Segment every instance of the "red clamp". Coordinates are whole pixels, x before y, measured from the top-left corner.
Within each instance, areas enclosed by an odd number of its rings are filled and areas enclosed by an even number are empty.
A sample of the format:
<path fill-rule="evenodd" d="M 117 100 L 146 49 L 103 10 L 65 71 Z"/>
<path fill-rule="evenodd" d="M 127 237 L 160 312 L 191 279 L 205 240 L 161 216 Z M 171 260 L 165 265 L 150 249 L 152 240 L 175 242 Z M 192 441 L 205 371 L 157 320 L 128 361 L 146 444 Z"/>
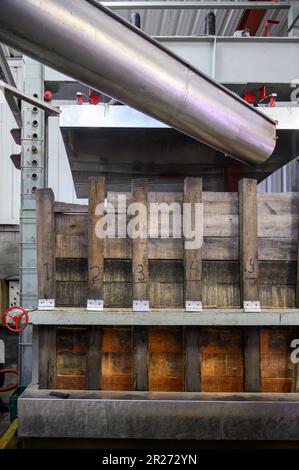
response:
<path fill-rule="evenodd" d="M 19 384 L 18 381 L 14 383 L 6 385 L 7 386 L 0 387 L 0 393 L 5 392 L 7 392 L 13 390 L 18 387 Z M 0 374 L 15 374 L 19 379 L 19 374 L 18 370 L 12 369 L 0 369 Z"/>
<path fill-rule="evenodd" d="M 19 306 L 11 306 L 4 314 L 4 323 L 5 325 L 10 331 L 15 332 L 20 332 L 24 330 L 28 324 L 29 320 L 28 312 L 23 308 Z M 21 311 L 22 312 L 14 315 L 10 312 L 12 312 L 15 310 Z M 9 317 L 12 321 L 13 320 L 14 325 L 12 327 L 11 322 L 7 321 Z M 25 317 L 25 321 L 20 325 L 20 321 Z"/>

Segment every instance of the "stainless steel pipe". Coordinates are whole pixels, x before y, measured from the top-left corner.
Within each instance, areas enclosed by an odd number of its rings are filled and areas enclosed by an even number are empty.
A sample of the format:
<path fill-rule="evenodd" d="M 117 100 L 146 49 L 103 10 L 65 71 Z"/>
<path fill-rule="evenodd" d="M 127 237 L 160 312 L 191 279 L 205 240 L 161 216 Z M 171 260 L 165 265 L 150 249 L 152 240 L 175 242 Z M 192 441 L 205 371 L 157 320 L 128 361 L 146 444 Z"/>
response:
<path fill-rule="evenodd" d="M 161 121 L 182 132 L 244 162 L 252 164 L 262 163 L 272 154 L 276 141 L 276 123 L 251 107 L 241 99 L 175 55 L 94 0 L 1 0 L 0 17 L 0 41 L 47 65 L 88 85 L 93 88 Z"/>

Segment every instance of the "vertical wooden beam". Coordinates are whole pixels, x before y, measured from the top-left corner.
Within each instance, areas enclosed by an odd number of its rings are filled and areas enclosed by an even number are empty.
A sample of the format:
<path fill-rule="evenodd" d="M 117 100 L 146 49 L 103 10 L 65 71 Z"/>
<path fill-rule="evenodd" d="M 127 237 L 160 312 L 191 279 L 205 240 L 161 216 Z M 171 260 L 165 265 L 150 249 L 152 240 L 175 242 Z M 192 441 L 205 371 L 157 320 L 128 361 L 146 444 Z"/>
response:
<path fill-rule="evenodd" d="M 105 200 L 105 177 L 89 178 L 89 199 L 88 222 L 88 295 L 87 306 L 88 310 L 101 310 L 104 306 L 103 291 L 104 269 L 104 257 L 105 239 L 98 236 L 96 229 L 96 225 L 99 219 L 99 215 L 103 212 L 103 207 Z M 92 390 L 97 390 L 101 388 L 101 343 L 102 337 L 101 332 L 101 328 L 97 326 L 92 326 L 88 328 L 87 335 L 86 375 L 86 388 Z M 96 208 L 102 203 L 102 207 L 100 211 Z"/>
<path fill-rule="evenodd" d="M 149 297 L 148 282 L 149 277 L 148 270 L 148 249 L 147 226 L 147 217 L 145 217 L 144 224 L 142 225 L 143 222 L 140 218 L 139 228 L 139 232 L 144 235 L 141 237 L 137 237 L 133 239 L 132 274 L 133 272 L 133 301 L 143 301 L 148 302 Z M 138 203 L 143 205 L 147 210 L 148 198 L 148 184 L 147 179 L 132 179 L 132 195 L 133 203 Z"/>
<path fill-rule="evenodd" d="M 201 390 L 201 383 L 200 360 L 200 327 L 192 326 L 184 327 L 184 383 L 185 381 L 184 390 L 187 392 L 197 392 Z"/>
<path fill-rule="evenodd" d="M 99 301 L 103 302 L 103 288 L 104 266 L 104 248 L 105 238 L 99 238 L 96 233 L 96 225 L 99 219 L 99 214 L 97 214 L 97 206 L 100 204 L 104 204 L 105 200 L 105 177 L 89 178 L 89 203 L 88 226 L 88 300 L 95 301 Z"/>
<path fill-rule="evenodd" d="M 202 247 L 195 249 L 186 249 L 185 243 L 184 256 L 184 290 L 185 310 L 192 310 L 194 309 L 200 311 L 202 308 Z M 184 327 L 184 390 L 190 392 L 200 391 L 201 387 L 200 372 L 200 328 L 196 327 Z M 202 179 L 187 177 L 184 182 L 184 203 L 188 203 L 192 205 L 192 218 L 191 229 L 195 229 L 195 208 L 194 204 L 202 203 Z M 192 302 L 191 307 L 189 302 Z"/>
<path fill-rule="evenodd" d="M 258 250 L 257 227 L 257 197 L 256 180 L 248 179 L 243 178 L 239 182 L 239 223 L 240 267 L 240 282 L 242 303 L 249 301 L 253 302 L 258 300 Z M 261 390 L 260 350 L 260 327 L 247 327 L 244 331 L 244 390 L 248 392 L 257 392 Z"/>
<path fill-rule="evenodd" d="M 51 389 L 56 388 L 56 327 L 54 326 L 51 327 L 47 326 L 38 326 L 39 344 L 38 348 L 39 354 L 39 374 L 38 380 L 40 389 Z"/>
<path fill-rule="evenodd" d="M 134 385 L 134 390 L 139 391 L 144 391 L 148 390 L 149 386 L 148 373 L 148 359 L 149 361 L 148 352 L 148 327 L 144 326 L 135 326 L 133 329 L 133 363 Z"/>
<path fill-rule="evenodd" d="M 88 336 L 87 352 L 86 361 L 86 389 L 91 390 L 99 390 L 101 387 L 101 342 L 102 340 L 101 327 L 97 326 L 90 326 L 87 332 Z"/>
<path fill-rule="evenodd" d="M 256 180 L 243 178 L 239 182 L 239 226 L 240 248 L 240 270 L 241 292 L 242 301 L 258 301 L 258 273 L 259 269 L 258 264 L 258 250 L 257 227 L 257 197 Z"/>
<path fill-rule="evenodd" d="M 202 302 L 202 247 L 195 249 L 186 249 L 185 245 L 184 254 L 184 270 L 185 288 L 184 290 L 185 306 L 187 310 L 186 303 L 190 301 Z M 194 204 L 198 203 L 202 203 L 202 178 L 195 178 L 187 177 L 184 182 L 184 204 L 187 203 L 192 204 L 192 230 L 195 226 L 194 221 Z"/>
<path fill-rule="evenodd" d="M 37 231 L 37 262 L 38 284 L 38 299 L 55 299 L 55 233 L 54 210 L 54 195 L 52 189 L 38 189 L 36 192 L 36 209 Z"/>
<path fill-rule="evenodd" d="M 140 309 L 145 311 L 149 309 L 149 296 L 148 281 L 149 277 L 148 270 L 148 250 L 147 227 L 139 225 L 139 230 L 146 236 L 142 238 L 138 237 L 133 239 L 132 263 L 133 285 L 133 309 L 136 310 Z M 139 391 L 148 390 L 149 386 L 148 375 L 148 328 L 143 326 L 133 327 L 133 361 L 134 389 Z M 141 203 L 147 210 L 148 204 L 148 184 L 147 179 L 134 179 L 132 182 L 132 195 L 133 203 Z M 144 306 L 136 306 L 135 301 L 145 302 Z M 147 215 L 143 223 L 147 224 Z"/>

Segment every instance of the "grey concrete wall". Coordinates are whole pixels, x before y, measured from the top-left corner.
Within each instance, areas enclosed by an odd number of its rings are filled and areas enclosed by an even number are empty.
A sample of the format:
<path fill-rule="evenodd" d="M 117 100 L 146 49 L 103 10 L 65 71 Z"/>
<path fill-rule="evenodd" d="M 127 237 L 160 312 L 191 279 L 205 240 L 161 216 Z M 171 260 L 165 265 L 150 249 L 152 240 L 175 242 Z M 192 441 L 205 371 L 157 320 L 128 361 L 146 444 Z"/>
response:
<path fill-rule="evenodd" d="M 20 248 L 19 244 L 20 240 L 20 232 L 19 226 L 11 225 L 0 225 L 0 280 L 10 276 L 19 277 L 19 270 Z"/>

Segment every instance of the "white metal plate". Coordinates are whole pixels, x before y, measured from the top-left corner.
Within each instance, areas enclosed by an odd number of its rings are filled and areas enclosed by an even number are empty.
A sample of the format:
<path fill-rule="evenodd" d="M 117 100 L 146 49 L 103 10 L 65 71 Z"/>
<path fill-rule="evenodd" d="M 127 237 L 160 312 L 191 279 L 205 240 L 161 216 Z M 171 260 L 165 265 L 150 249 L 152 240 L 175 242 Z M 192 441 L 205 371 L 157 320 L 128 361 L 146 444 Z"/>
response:
<path fill-rule="evenodd" d="M 244 301 L 243 305 L 244 311 L 244 312 L 248 313 L 253 312 L 261 312 L 261 310 L 260 301 Z"/>
<path fill-rule="evenodd" d="M 90 311 L 103 311 L 104 305 L 104 301 L 99 299 L 94 300 L 92 299 L 88 299 L 87 302 L 87 310 Z"/>
<path fill-rule="evenodd" d="M 55 306 L 55 299 L 39 299 L 38 302 L 38 310 L 54 310 Z"/>
<path fill-rule="evenodd" d="M 141 301 L 137 300 L 133 300 L 133 311 L 140 312 L 149 312 L 150 310 L 149 305 L 149 301 L 147 300 Z"/>
<path fill-rule="evenodd" d="M 186 301 L 185 304 L 185 308 L 186 312 L 202 312 L 202 302 L 200 301 Z"/>

